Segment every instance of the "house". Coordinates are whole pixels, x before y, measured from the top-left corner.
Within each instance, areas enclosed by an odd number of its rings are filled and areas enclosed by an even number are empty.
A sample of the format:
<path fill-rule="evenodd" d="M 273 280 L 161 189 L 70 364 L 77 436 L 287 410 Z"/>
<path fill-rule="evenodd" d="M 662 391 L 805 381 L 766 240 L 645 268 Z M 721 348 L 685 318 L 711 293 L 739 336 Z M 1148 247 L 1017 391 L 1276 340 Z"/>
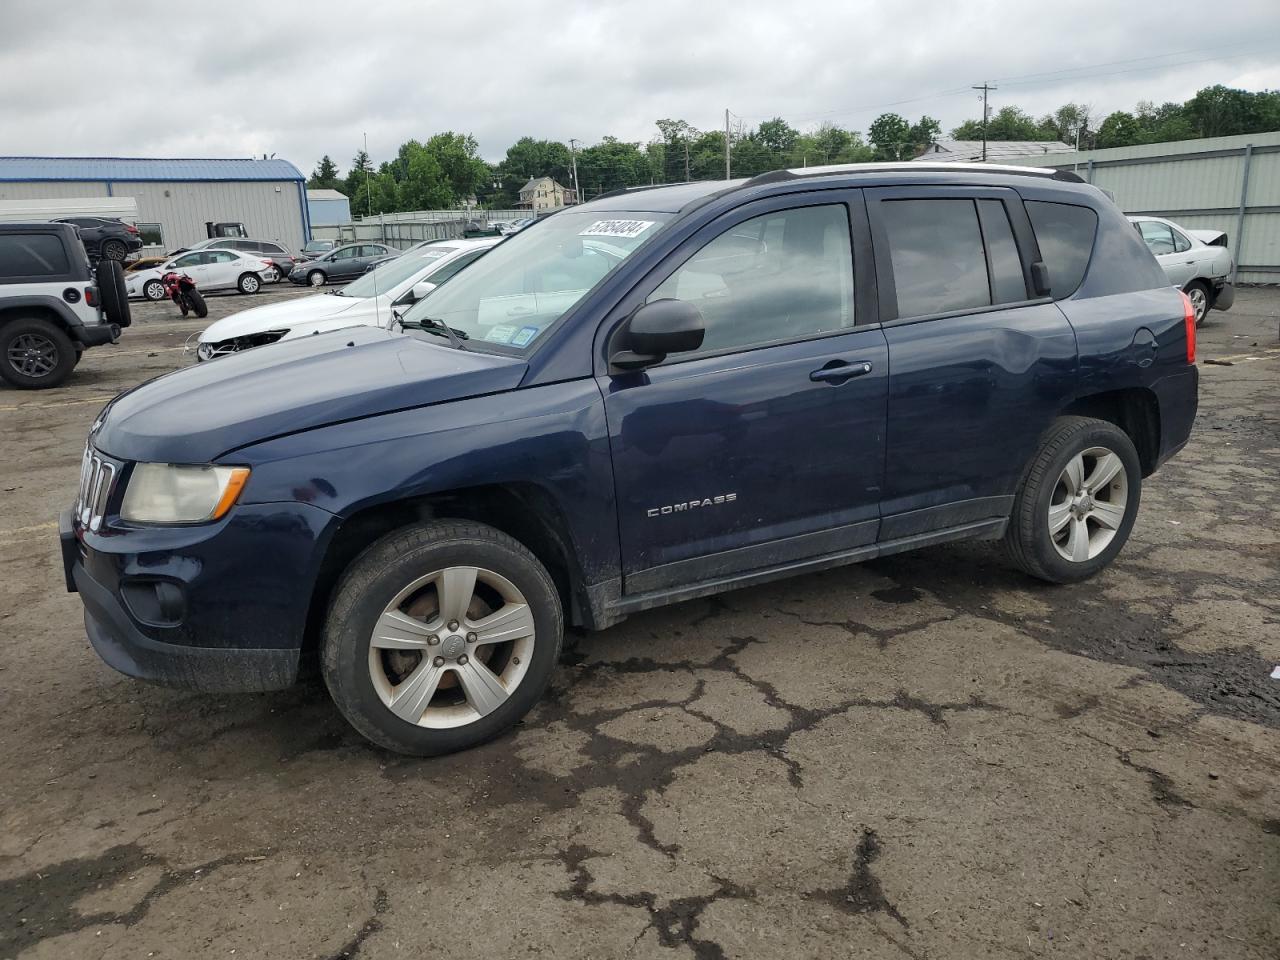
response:
<path fill-rule="evenodd" d="M 528 207 L 533 215 L 555 211 L 577 202 L 574 189 L 564 187 L 550 177 L 530 178 L 530 180 L 519 190 L 519 207 Z"/>
<path fill-rule="evenodd" d="M 1058 141 L 1004 141 L 988 140 L 986 146 L 986 162 L 1012 164 L 1017 164 L 1020 158 L 1055 153 L 1071 153 L 1073 148 L 1069 145 Z M 934 142 L 912 160 L 935 163 L 956 162 L 983 162 L 983 143 L 979 140 L 960 140 L 942 139 Z"/>

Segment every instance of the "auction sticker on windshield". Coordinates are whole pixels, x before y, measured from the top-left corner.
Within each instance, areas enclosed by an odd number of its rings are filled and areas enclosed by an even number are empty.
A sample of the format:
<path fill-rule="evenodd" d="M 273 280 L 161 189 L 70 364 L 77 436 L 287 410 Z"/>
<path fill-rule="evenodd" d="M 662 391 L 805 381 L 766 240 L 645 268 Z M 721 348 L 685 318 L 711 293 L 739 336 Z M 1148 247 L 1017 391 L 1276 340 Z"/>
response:
<path fill-rule="evenodd" d="M 485 333 L 485 340 L 500 343 L 509 343 L 516 332 L 516 328 L 509 326 L 494 326 Z"/>
<path fill-rule="evenodd" d="M 656 221 L 630 220 L 602 220 L 595 222 L 580 232 L 579 236 L 603 236 L 625 238 L 634 238 L 639 236 L 647 229 L 653 225 Z"/>

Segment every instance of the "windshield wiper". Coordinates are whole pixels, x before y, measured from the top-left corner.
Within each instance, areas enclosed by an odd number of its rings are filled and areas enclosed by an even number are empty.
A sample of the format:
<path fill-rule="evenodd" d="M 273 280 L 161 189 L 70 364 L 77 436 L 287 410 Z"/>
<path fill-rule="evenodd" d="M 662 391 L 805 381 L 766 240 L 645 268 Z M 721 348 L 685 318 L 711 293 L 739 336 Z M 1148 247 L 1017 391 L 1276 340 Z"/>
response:
<path fill-rule="evenodd" d="M 458 330 L 450 326 L 440 319 L 428 317 L 413 321 L 406 322 L 404 319 L 397 317 L 402 328 L 414 327 L 430 333 L 438 333 L 446 336 L 457 349 L 464 351 L 468 350 L 463 341 L 470 338 L 465 331 Z"/>

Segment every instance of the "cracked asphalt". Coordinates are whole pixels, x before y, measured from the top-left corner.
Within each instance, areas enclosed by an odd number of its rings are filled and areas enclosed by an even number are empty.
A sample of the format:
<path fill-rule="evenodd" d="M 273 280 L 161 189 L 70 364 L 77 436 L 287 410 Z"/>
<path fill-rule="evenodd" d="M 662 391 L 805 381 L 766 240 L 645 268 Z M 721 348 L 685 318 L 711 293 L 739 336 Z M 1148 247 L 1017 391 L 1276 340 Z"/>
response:
<path fill-rule="evenodd" d="M 54 518 L 73 498 L 84 435 L 100 407 L 113 393 L 186 362 L 180 346 L 201 325 L 172 319 L 172 304 L 144 305 L 119 346 L 91 351 L 66 387 L 36 394 L 0 389 L 0 721 L 0 958 L 381 958 L 430 956 L 617 958 L 911 957 L 1274 958 L 1280 954 L 1280 682 L 1267 679 L 1280 654 L 1280 291 L 1246 290 L 1201 331 L 1202 382 L 1200 417 L 1190 445 L 1147 483 L 1134 536 L 1115 566 L 1090 583 L 1051 588 L 1011 572 L 990 544 L 932 549 L 647 613 L 579 641 L 566 655 L 550 695 L 515 732 L 472 752 L 424 762 L 381 753 L 350 732 L 315 685 L 276 695 L 209 697 L 145 685 L 114 674 L 87 647 L 77 599 L 63 591 Z M 245 307 L 245 297 L 211 297 L 213 317 Z"/>

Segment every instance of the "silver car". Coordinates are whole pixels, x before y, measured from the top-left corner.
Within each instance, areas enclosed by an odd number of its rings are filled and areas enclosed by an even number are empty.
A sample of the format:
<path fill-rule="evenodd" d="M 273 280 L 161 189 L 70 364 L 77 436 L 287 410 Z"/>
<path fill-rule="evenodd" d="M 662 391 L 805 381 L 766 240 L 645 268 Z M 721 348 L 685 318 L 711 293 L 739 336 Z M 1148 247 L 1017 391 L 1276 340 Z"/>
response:
<path fill-rule="evenodd" d="M 1227 246 L 1227 233 L 1215 230 L 1190 230 L 1168 220 L 1149 216 L 1130 216 L 1130 220 L 1160 264 L 1172 284 L 1187 293 L 1195 310 L 1197 325 L 1201 324 L 1210 309 L 1227 310 L 1234 302 L 1234 289 L 1231 280 L 1234 264 Z"/>

